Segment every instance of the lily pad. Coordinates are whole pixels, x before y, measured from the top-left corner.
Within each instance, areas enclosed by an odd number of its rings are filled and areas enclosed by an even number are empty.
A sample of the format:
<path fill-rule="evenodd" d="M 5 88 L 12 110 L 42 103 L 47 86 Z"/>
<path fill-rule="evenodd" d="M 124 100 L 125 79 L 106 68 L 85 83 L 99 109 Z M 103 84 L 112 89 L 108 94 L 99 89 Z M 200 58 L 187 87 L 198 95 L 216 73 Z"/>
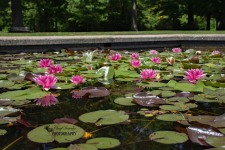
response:
<path fill-rule="evenodd" d="M 86 143 L 90 144 L 94 144 L 97 148 L 102 149 L 107 149 L 116 147 L 120 145 L 120 141 L 116 139 L 107 137 L 99 137 L 101 138 L 96 138 L 88 140 Z"/>
<path fill-rule="evenodd" d="M 82 137 L 84 133 L 84 130 L 81 128 L 75 125 L 69 124 L 47 124 L 42 126 L 41 126 L 34 129 L 30 131 L 27 135 L 28 139 L 29 139 L 34 142 L 39 143 L 47 143 L 51 142 L 56 141 L 60 143 L 68 143 L 78 139 Z"/>
<path fill-rule="evenodd" d="M 212 146 L 217 147 L 221 147 L 222 148 L 223 147 L 224 149 L 225 145 L 225 137 L 209 137 L 206 139 L 206 143 L 207 143 Z"/>
<path fill-rule="evenodd" d="M 1 93 L 0 95 L 0 99 L 4 99 L 17 100 L 27 100 L 39 98 L 43 97 L 49 94 L 50 93 L 41 90 L 41 88 L 37 87 L 33 88 L 31 88 L 24 90 L 8 91 L 9 92 Z"/>
<path fill-rule="evenodd" d="M 121 105 L 128 106 L 132 106 L 137 104 L 132 103 L 133 99 L 132 97 L 119 97 L 115 99 L 114 102 Z"/>
<path fill-rule="evenodd" d="M 84 88 L 80 89 L 82 90 L 75 90 L 71 93 L 73 93 L 73 97 L 76 98 L 80 98 L 84 96 L 88 96 L 89 98 L 104 97 L 109 95 L 111 93 L 104 87 L 86 87 Z"/>
<path fill-rule="evenodd" d="M 125 121 L 128 120 L 129 116 L 130 115 L 128 115 L 123 111 L 107 110 L 100 110 L 98 111 L 97 111 L 86 113 L 80 116 L 79 117 L 80 120 L 86 123 L 94 123 L 99 126 L 102 125 L 106 125 L 117 124 Z"/>
<path fill-rule="evenodd" d="M 158 131 L 156 132 L 155 132 L 149 135 L 149 139 L 153 141 L 165 144 L 174 144 L 183 143 L 187 141 L 188 140 L 188 136 L 186 134 L 172 131 Z"/>
<path fill-rule="evenodd" d="M 163 115 L 159 115 L 156 117 L 158 120 L 169 121 L 174 121 L 185 120 L 185 117 L 181 114 L 161 114 Z"/>
<path fill-rule="evenodd" d="M 66 150 L 97 150 L 97 146 L 96 148 L 95 144 L 76 144 L 72 145 L 72 143 L 69 147 L 68 146 Z"/>
<path fill-rule="evenodd" d="M 142 106 L 157 106 L 159 105 L 167 103 L 162 99 L 149 93 L 145 92 L 140 92 L 135 94 L 134 93 L 133 97 L 136 103 Z"/>
<path fill-rule="evenodd" d="M 8 132 L 6 130 L 2 129 L 0 129 L 0 136 L 3 135 L 4 135 Z"/>

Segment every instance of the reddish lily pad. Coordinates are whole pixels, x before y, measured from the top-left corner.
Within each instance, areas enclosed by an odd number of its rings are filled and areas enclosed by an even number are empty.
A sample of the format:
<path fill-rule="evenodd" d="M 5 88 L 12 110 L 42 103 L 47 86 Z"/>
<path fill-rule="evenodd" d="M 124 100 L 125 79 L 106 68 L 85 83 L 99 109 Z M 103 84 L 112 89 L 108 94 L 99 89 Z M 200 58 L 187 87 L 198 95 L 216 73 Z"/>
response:
<path fill-rule="evenodd" d="M 206 137 L 224 137 L 224 134 L 223 134 L 217 129 L 209 125 L 201 124 L 194 124 L 190 126 L 187 129 L 188 135 L 192 142 L 195 142 L 200 144 L 201 145 L 209 145 L 204 141 L 208 138 Z"/>
<path fill-rule="evenodd" d="M 142 106 L 150 106 L 148 107 L 152 106 L 156 106 L 167 103 L 162 99 L 158 97 L 153 95 L 146 92 L 140 92 L 135 94 L 134 93 L 133 97 L 136 103 Z"/>
<path fill-rule="evenodd" d="M 80 89 L 82 90 L 75 90 L 71 93 L 73 93 L 73 98 L 80 98 L 84 96 L 88 96 L 90 98 L 105 97 L 109 95 L 110 94 L 109 90 L 104 87 L 86 87 L 84 88 Z"/>

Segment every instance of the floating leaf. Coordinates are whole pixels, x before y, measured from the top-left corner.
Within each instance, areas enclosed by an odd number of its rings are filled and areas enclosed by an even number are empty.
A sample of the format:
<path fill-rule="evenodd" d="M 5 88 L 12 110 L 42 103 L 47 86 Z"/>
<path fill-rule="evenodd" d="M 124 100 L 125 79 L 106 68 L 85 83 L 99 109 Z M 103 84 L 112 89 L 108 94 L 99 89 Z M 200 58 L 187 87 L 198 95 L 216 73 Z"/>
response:
<path fill-rule="evenodd" d="M 68 143 L 78 139 L 82 137 L 84 133 L 84 130 L 81 128 L 75 125 L 69 124 L 48 124 L 36 128 L 30 131 L 27 135 L 28 139 L 29 139 L 34 142 L 41 143 L 47 143 L 51 142 L 56 141 L 60 143 Z"/>
<path fill-rule="evenodd" d="M 119 97 L 115 99 L 114 102 L 121 105 L 130 106 L 137 105 L 133 103 L 132 104 L 133 98 L 131 97 Z"/>
<path fill-rule="evenodd" d="M 178 110 L 178 111 L 182 109 L 178 106 L 170 105 L 163 105 L 159 107 L 161 108 L 160 109 L 171 111 L 173 111 Z"/>
<path fill-rule="evenodd" d="M 73 93 L 73 97 L 75 98 L 79 98 L 84 96 L 88 96 L 89 98 L 104 97 L 109 95 L 111 93 L 104 87 L 86 87 L 84 88 L 80 89 L 82 90 L 75 90 L 71 93 Z"/>
<path fill-rule="evenodd" d="M 99 73 L 104 75 L 102 76 L 106 79 L 112 79 L 114 76 L 114 72 L 115 74 L 114 68 L 111 66 L 105 66 L 101 68 L 96 72 L 96 74 L 100 74 Z"/>
<path fill-rule="evenodd" d="M 97 150 L 97 146 L 96 148 L 95 144 L 76 144 L 72 145 L 72 144 L 65 150 Z"/>
<path fill-rule="evenodd" d="M 6 130 L 2 129 L 0 129 L 0 136 L 3 135 L 4 135 L 8 132 Z"/>
<path fill-rule="evenodd" d="M 185 117 L 181 114 L 161 114 L 163 115 L 159 115 L 156 117 L 158 120 L 169 121 L 176 121 L 185 120 Z"/>
<path fill-rule="evenodd" d="M 33 88 L 31 88 L 24 90 L 9 91 L 4 93 L 2 93 L 0 95 L 0 99 L 4 99 L 17 100 L 21 100 L 34 99 L 43 97 L 49 94 L 50 93 L 41 90 L 41 88 L 37 87 Z"/>
<path fill-rule="evenodd" d="M 156 106 L 161 104 L 165 104 L 165 101 L 162 99 L 158 97 L 148 93 L 144 92 L 140 92 L 135 94 L 134 93 L 133 97 L 136 103 L 142 106 Z"/>
<path fill-rule="evenodd" d="M 158 131 L 156 132 L 155 132 L 149 135 L 149 139 L 153 141 L 165 144 L 174 144 L 183 143 L 187 141 L 188 139 L 187 135 L 186 134 L 172 131 Z"/>
<path fill-rule="evenodd" d="M 0 88 L 7 88 L 13 86 L 15 83 L 11 81 L 5 80 L 0 80 Z"/>
<path fill-rule="evenodd" d="M 99 137 L 101 138 L 96 138 L 88 140 L 86 143 L 95 145 L 97 148 L 102 149 L 107 149 L 116 147 L 120 145 L 120 141 L 116 139 L 107 137 Z"/>
<path fill-rule="evenodd" d="M 207 137 L 206 139 L 206 143 L 207 143 L 212 146 L 217 147 L 219 147 L 224 148 L 225 146 L 225 137 Z"/>
<path fill-rule="evenodd" d="M 128 116 L 124 111 L 106 110 L 101 110 L 97 111 L 86 113 L 80 116 L 79 115 L 79 120 L 80 120 L 87 123 L 95 123 L 97 125 L 107 125 L 120 123 L 125 121 L 129 118 L 129 114 Z"/>
<path fill-rule="evenodd" d="M 188 135 L 192 142 L 194 142 L 198 143 L 202 145 L 208 145 L 205 141 L 207 137 L 211 136 L 216 137 L 222 137 L 225 135 L 223 134 L 217 129 L 211 126 L 203 124 L 194 124 L 190 126 L 187 129 Z"/>

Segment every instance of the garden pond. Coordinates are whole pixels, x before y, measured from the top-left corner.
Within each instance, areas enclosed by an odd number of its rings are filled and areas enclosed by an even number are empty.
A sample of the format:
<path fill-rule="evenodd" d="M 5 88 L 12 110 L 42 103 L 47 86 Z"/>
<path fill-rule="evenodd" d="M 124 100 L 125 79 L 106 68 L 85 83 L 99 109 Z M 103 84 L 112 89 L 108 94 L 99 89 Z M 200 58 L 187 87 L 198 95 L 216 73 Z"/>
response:
<path fill-rule="evenodd" d="M 223 149 L 225 144 L 225 56 L 222 50 L 200 50 L 175 48 L 157 52 L 156 50 L 135 52 L 122 50 L 118 51 L 112 50 L 99 50 L 73 51 L 64 49 L 59 51 L 42 53 L 32 53 L 8 54 L 0 55 L 0 149 L 25 150 L 35 149 L 42 150 L 95 150 L 99 149 L 132 150 L 162 149 L 167 150 L 182 150 Z"/>

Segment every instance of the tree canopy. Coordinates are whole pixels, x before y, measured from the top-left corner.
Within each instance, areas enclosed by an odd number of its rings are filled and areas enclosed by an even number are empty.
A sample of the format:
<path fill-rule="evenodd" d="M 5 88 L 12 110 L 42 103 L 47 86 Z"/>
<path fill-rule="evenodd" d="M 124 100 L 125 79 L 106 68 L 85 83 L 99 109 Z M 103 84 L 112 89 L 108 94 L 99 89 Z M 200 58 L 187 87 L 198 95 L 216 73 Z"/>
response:
<path fill-rule="evenodd" d="M 214 30 L 218 29 L 223 30 L 225 29 L 225 0 L 208 0 L 204 1 L 200 0 L 125 0 L 47 0 L 21 0 L 23 19 L 23 25 L 29 27 L 31 31 L 38 32 L 65 31 L 119 31 L 142 30 Z M 0 0 L 0 30 L 9 30 L 13 23 L 15 23 L 15 18 L 11 17 L 11 5 L 13 0 Z"/>

